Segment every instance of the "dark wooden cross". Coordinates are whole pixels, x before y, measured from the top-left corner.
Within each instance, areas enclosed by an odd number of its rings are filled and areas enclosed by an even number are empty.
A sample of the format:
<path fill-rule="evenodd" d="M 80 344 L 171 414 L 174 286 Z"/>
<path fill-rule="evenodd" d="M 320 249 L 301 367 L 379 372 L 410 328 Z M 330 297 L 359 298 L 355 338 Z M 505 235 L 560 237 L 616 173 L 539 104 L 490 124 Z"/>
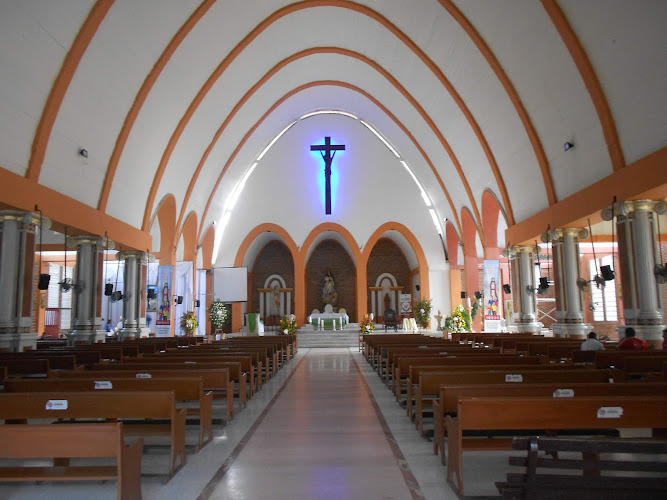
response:
<path fill-rule="evenodd" d="M 336 151 L 345 150 L 345 145 L 331 145 L 330 137 L 325 136 L 325 145 L 310 145 L 310 151 L 320 151 L 320 152 L 325 163 L 325 201 L 326 213 L 327 215 L 331 214 L 331 186 L 330 181 L 331 171 L 331 167 Z"/>

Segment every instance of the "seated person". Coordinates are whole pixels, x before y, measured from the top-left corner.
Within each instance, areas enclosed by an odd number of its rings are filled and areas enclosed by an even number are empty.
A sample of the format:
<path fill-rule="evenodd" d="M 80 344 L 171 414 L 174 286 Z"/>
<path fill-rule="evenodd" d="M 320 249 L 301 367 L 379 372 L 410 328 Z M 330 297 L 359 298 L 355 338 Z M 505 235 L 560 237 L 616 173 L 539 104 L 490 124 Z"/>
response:
<path fill-rule="evenodd" d="M 636 338 L 636 333 L 634 328 L 628 327 L 625 331 L 625 337 L 618 346 L 618 350 L 648 350 L 648 346 L 647 342 L 642 339 Z"/>
<path fill-rule="evenodd" d="M 111 323 L 111 322 L 110 318 L 104 326 L 104 329 L 107 334 L 110 334 L 113 330 Z"/>
<path fill-rule="evenodd" d="M 581 343 L 581 351 L 602 351 L 606 349 L 603 344 L 597 340 L 597 334 L 592 331 L 588 335 L 588 339 Z"/>

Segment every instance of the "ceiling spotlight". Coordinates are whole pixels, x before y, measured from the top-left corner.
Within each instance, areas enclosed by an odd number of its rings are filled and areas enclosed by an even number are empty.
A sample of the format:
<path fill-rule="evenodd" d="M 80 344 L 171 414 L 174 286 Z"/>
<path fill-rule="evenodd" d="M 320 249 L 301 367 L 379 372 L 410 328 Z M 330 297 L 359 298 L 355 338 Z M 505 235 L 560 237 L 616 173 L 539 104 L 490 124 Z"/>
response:
<path fill-rule="evenodd" d="M 85 158 L 88 158 L 88 152 L 87 150 L 82 148 L 82 149 L 79 150 L 79 154 Z"/>
<path fill-rule="evenodd" d="M 568 141 L 564 143 L 564 150 L 567 151 L 575 146 L 574 145 L 574 144 Z"/>

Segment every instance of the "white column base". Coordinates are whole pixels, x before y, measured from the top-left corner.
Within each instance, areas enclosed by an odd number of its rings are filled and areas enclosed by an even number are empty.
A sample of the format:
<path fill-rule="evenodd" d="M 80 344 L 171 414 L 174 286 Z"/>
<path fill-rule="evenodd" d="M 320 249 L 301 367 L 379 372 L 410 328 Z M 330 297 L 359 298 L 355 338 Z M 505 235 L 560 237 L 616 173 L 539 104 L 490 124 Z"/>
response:
<path fill-rule="evenodd" d="M 542 324 L 537 322 L 526 322 L 524 323 L 520 322 L 515 324 L 517 333 L 533 333 L 537 334 L 541 333 Z"/>
<path fill-rule="evenodd" d="M 119 340 L 133 339 L 140 338 L 144 338 L 149 337 L 150 329 L 146 327 L 141 327 L 139 328 L 124 328 L 120 330 L 118 334 Z"/>
<path fill-rule="evenodd" d="M 551 325 L 555 337 L 564 337 L 585 339 L 590 331 L 593 329 L 592 325 L 583 323 L 555 323 Z"/>
<path fill-rule="evenodd" d="M 78 342 L 85 342 L 90 344 L 94 344 L 100 342 L 104 343 L 106 340 L 106 336 L 107 332 L 103 330 L 73 330 L 67 335 L 68 345 L 73 346 Z"/>
<path fill-rule="evenodd" d="M 24 348 L 28 347 L 34 350 L 36 349 L 36 343 L 39 336 L 37 333 L 29 332 L 20 333 L 17 332 L 13 333 L 4 333 L 0 334 L 0 348 L 6 348 L 10 352 L 23 352 Z"/>

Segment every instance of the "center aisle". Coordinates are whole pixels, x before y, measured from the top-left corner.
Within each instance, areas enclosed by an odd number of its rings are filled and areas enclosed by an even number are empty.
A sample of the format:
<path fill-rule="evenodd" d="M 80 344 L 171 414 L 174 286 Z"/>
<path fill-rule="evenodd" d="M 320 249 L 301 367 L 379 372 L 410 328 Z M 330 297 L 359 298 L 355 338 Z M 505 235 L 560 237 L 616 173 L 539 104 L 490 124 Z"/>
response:
<path fill-rule="evenodd" d="M 395 445 L 390 445 L 384 420 L 376 409 L 364 380 L 348 349 L 312 349 L 300 361 L 291 377 L 275 401 L 260 418 L 258 425 L 231 465 L 220 470 L 199 499 L 338 499 L 405 499 L 422 498 L 421 492 Z"/>

